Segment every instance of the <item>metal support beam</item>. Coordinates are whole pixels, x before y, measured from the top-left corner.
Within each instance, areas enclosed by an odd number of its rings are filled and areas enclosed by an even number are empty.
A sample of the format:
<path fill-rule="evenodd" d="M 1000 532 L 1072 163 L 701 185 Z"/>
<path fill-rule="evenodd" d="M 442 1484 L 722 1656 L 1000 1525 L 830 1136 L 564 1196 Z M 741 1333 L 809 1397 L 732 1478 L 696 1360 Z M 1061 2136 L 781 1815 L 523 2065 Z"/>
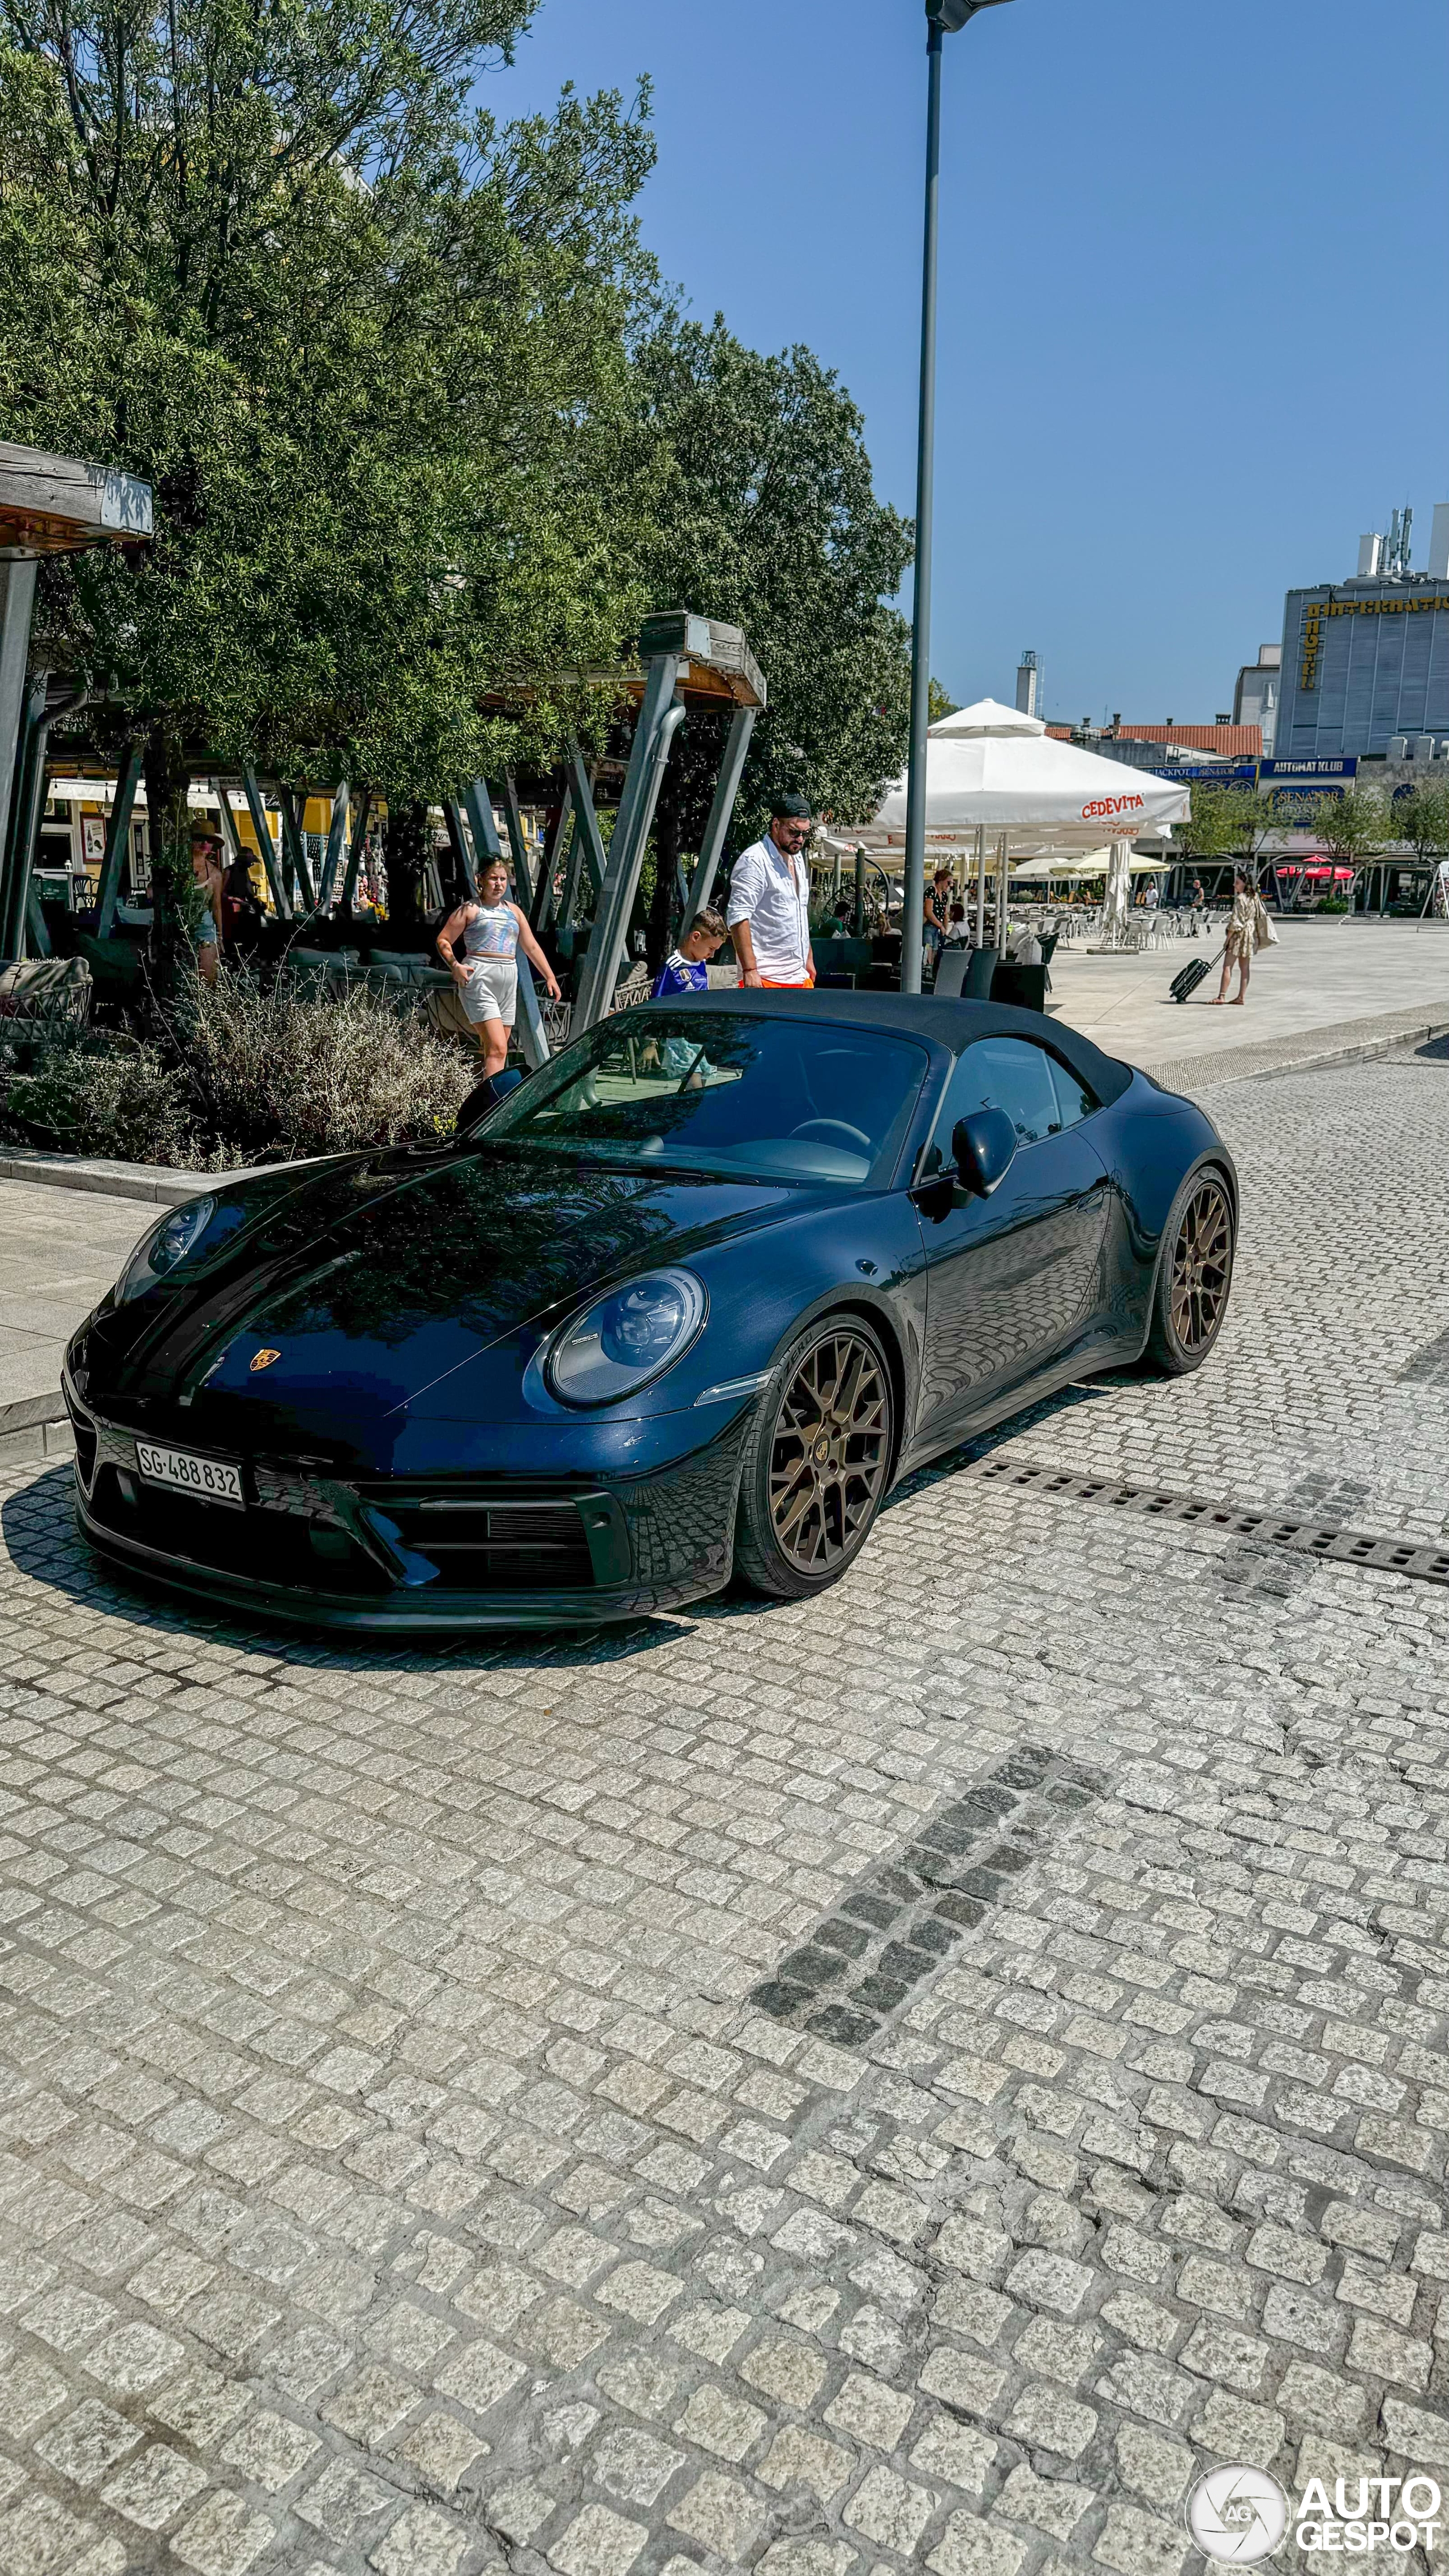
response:
<path fill-rule="evenodd" d="M 309 914 L 316 909 L 316 901 L 306 855 L 302 826 L 297 811 L 298 800 L 294 791 L 279 786 L 277 793 L 282 825 L 282 840 L 287 870 L 301 902 L 301 909 Z"/>
<path fill-rule="evenodd" d="M 554 877 L 565 856 L 573 819 L 573 791 L 570 783 L 566 782 L 552 843 L 544 850 L 531 916 L 532 927 L 539 933 L 550 923 L 554 906 Z"/>
<path fill-rule="evenodd" d="M 96 936 L 101 939 L 112 937 L 129 842 L 130 830 L 142 764 L 142 745 L 132 742 L 121 759 L 106 835 L 98 887 Z"/>
<path fill-rule="evenodd" d="M 576 817 L 575 845 L 577 849 L 580 828 L 583 836 L 583 853 L 587 861 L 596 909 L 601 895 L 607 870 L 607 860 L 593 799 L 593 782 L 578 744 L 575 740 L 570 743 L 569 771 Z"/>
<path fill-rule="evenodd" d="M 469 900 L 473 881 L 473 867 L 461 805 L 457 799 L 445 799 L 443 807 L 453 868 L 453 885 L 448 891 L 454 904 L 459 904 Z"/>
<path fill-rule="evenodd" d="M 366 787 L 357 802 L 351 826 L 350 844 L 345 877 L 338 904 L 339 913 L 349 915 L 354 905 L 357 880 L 365 847 L 374 791 Z"/>
<path fill-rule="evenodd" d="M 575 1030 L 585 1029 L 610 1012 L 649 834 L 672 739 L 684 715 L 683 706 L 673 703 L 681 655 L 667 651 L 649 656 L 648 675 L 609 852 L 605 881 L 583 970 L 582 985 L 574 1017 Z"/>
<path fill-rule="evenodd" d="M 26 712 L 26 674 L 37 569 L 34 560 L 0 561 L 0 919 L 10 909 L 3 874 L 20 740 Z"/>
<path fill-rule="evenodd" d="M 572 925 L 576 908 L 579 884 L 587 842 L 582 816 L 576 807 L 563 888 L 557 911 L 557 926 L 561 930 Z"/>
<path fill-rule="evenodd" d="M 32 890 L 33 871 L 45 801 L 45 782 L 48 736 L 52 725 L 88 703 L 89 691 L 79 687 L 50 707 L 47 703 L 47 674 L 41 673 L 31 691 L 12 798 L 11 822 L 5 866 L 0 875 L 5 908 L 0 920 L 0 957 L 18 960 L 26 956 L 28 936 L 33 938 L 40 955 L 51 953 L 40 905 Z"/>
<path fill-rule="evenodd" d="M 736 707 L 726 739 L 721 766 L 696 868 L 685 898 L 685 922 L 710 903 L 715 878 L 730 823 L 758 709 L 752 705 Z"/>
<path fill-rule="evenodd" d="M 243 771 L 243 782 L 249 811 L 278 917 L 284 919 L 292 918 L 293 908 L 287 882 L 284 811 L 284 848 L 279 861 L 272 840 L 261 790 L 254 770 L 249 767 Z"/>
<path fill-rule="evenodd" d="M 334 887 L 342 860 L 349 813 L 349 787 L 346 779 L 341 779 L 333 790 L 331 816 L 318 889 L 318 910 L 325 914 L 330 910 Z"/>
<path fill-rule="evenodd" d="M 480 877 L 486 866 L 497 860 L 511 866 L 516 898 L 526 913 L 531 913 L 534 894 L 532 875 L 522 834 L 521 817 L 515 837 L 512 814 L 509 818 L 510 858 L 505 859 L 494 816 L 491 791 L 486 778 L 473 781 L 464 791 L 462 802 L 470 828 L 477 873 Z M 517 800 L 509 781 L 514 815 L 517 811 Z"/>
<path fill-rule="evenodd" d="M 550 1059 L 550 1049 L 529 961 L 520 946 L 516 954 L 517 974 L 517 1014 L 521 1047 L 531 1070 L 535 1070 Z"/>
<path fill-rule="evenodd" d="M 512 771 L 505 771 L 503 779 L 503 803 L 516 884 L 520 889 L 522 908 L 531 914 L 534 890 L 526 840 L 523 829 L 516 784 Z"/>

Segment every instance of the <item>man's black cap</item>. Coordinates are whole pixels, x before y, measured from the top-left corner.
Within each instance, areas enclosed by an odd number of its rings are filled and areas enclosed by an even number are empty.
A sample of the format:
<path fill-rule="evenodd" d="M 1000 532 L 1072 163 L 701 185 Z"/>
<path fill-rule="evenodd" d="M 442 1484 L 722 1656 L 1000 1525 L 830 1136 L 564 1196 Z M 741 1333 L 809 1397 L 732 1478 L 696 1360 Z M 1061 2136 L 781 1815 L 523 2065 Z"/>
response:
<path fill-rule="evenodd" d="M 794 792 L 775 798 L 771 809 L 772 819 L 812 820 L 812 808 L 808 800 Z"/>

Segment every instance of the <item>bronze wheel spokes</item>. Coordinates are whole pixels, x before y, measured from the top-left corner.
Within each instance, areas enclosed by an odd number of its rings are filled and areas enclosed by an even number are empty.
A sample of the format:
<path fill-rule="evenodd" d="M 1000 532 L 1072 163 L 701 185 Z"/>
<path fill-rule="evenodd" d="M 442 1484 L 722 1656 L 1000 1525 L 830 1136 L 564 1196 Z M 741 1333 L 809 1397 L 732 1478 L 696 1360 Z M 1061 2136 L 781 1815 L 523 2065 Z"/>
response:
<path fill-rule="evenodd" d="M 884 1369 L 873 1346 L 855 1334 L 845 1330 L 821 1340 L 806 1354 L 781 1397 L 771 1444 L 768 1499 L 776 1544 L 792 1566 L 803 1573 L 822 1574 L 852 1550 L 873 1516 L 888 1465 L 890 1401 Z"/>
<path fill-rule="evenodd" d="M 1172 1326 L 1182 1348 L 1188 1352 L 1202 1351 L 1212 1341 L 1221 1322 L 1230 1282 L 1233 1249 L 1231 1213 L 1226 1191 L 1219 1181 L 1207 1178 L 1198 1187 L 1184 1210 L 1172 1256 L 1170 1307 Z"/>

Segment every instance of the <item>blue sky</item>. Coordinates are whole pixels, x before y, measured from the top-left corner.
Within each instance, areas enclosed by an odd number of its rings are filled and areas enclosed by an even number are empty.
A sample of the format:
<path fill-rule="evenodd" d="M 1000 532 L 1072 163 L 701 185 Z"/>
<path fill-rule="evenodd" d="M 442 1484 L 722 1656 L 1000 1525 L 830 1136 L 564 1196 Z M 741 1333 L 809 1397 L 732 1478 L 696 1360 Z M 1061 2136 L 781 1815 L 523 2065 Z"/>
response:
<path fill-rule="evenodd" d="M 1010 0 L 946 42 L 934 669 L 958 698 L 1010 694 L 1021 648 L 1037 649 L 1051 715 L 1206 721 L 1230 705 L 1237 666 L 1280 632 L 1284 588 L 1353 571 L 1359 535 L 1409 500 L 1422 568 L 1433 501 L 1449 497 L 1449 350 L 1442 271 L 1444 164 L 1431 113 L 1449 71 L 1449 12 L 1431 0 L 1222 0 L 1193 9 L 1122 0 Z M 513 68 L 487 75 L 479 94 L 499 116 L 547 106 L 567 78 L 585 90 L 653 77 L 659 162 L 641 204 L 648 242 L 699 317 L 721 308 L 738 336 L 766 350 L 803 340 L 837 371 L 862 408 L 879 490 L 907 511 L 913 503 L 925 17 L 914 0 L 545 0 Z"/>

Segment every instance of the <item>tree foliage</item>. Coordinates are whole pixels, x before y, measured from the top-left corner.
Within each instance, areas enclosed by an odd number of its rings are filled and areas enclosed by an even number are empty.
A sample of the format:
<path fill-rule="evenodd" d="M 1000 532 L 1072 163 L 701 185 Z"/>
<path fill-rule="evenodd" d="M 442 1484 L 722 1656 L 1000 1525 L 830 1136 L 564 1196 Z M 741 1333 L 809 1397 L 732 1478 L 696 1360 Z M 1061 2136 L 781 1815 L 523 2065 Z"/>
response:
<path fill-rule="evenodd" d="M 656 516 L 643 535 L 643 578 L 652 598 L 741 626 L 766 676 L 770 702 L 754 733 L 738 809 L 741 826 L 762 825 L 776 792 L 799 791 L 838 819 L 860 819 L 904 762 L 908 727 L 909 637 L 904 619 L 888 605 L 911 557 L 911 526 L 875 496 L 860 413 L 834 376 L 803 346 L 769 357 L 743 347 L 718 316 L 709 328 L 671 316 L 642 345 L 636 371 L 645 419 L 660 441 L 664 489 Z M 687 847 L 701 817 L 694 810 L 685 826 Z"/>
<path fill-rule="evenodd" d="M 1295 827 L 1312 833 L 1333 860 L 1355 863 L 1382 848 L 1389 822 L 1383 798 L 1370 789 L 1352 785 L 1340 795 L 1323 794 L 1301 803 L 1294 799 L 1293 820 Z"/>
<path fill-rule="evenodd" d="M 752 823 L 786 786 L 843 817 L 866 813 L 905 755 L 908 659 L 905 623 L 889 605 L 911 554 L 910 526 L 875 498 L 856 407 L 807 349 L 765 358 L 668 310 L 632 210 L 652 157 L 647 101 L 564 93 L 553 114 L 502 126 L 464 106 L 472 79 L 526 28 L 533 0 L 7 0 L 0 21 L 0 434 L 141 474 L 156 490 L 156 542 L 48 565 L 39 609 L 39 650 L 103 695 L 92 729 L 144 739 L 158 917 L 185 933 L 187 771 L 251 762 L 287 783 L 368 785 L 400 816 L 515 758 L 551 756 L 570 723 L 599 739 L 614 709 L 558 675 L 619 665 L 644 609 L 681 604 L 743 626 L 771 684 L 739 810 Z M 707 722 L 683 746 L 659 829 L 687 847 L 719 750 Z"/>
<path fill-rule="evenodd" d="M 1269 835 L 1283 828 L 1282 816 L 1275 809 L 1272 799 L 1249 788 L 1218 786 L 1206 781 L 1191 784 L 1191 818 L 1174 828 L 1179 845 L 1187 856 L 1202 861 L 1222 860 L 1242 854 L 1254 862 Z"/>
<path fill-rule="evenodd" d="M 1449 787 L 1435 784 L 1428 786 L 1416 786 L 1393 802 L 1387 824 L 1394 841 L 1411 847 L 1420 862 L 1449 854 Z"/>

